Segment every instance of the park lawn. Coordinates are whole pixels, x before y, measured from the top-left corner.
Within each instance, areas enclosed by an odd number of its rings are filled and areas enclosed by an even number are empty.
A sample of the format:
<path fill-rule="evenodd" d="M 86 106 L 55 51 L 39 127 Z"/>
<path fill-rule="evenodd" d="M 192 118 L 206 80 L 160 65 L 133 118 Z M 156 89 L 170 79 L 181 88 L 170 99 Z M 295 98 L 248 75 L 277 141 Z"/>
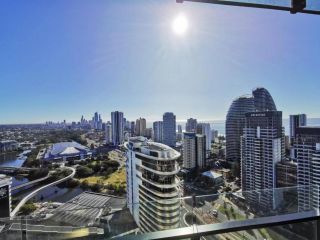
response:
<path fill-rule="evenodd" d="M 108 183 L 111 184 L 123 185 L 124 187 L 126 184 L 126 170 L 123 166 L 121 169 L 111 174 L 107 180 Z"/>
<path fill-rule="evenodd" d="M 126 172 L 125 168 L 120 168 L 122 169 L 118 170 L 110 175 L 110 176 L 106 178 L 105 176 L 92 176 L 84 178 L 78 179 L 82 182 L 86 180 L 88 181 L 89 185 L 93 185 L 100 181 L 104 184 L 102 185 L 108 185 L 110 184 L 120 186 L 126 186 Z"/>

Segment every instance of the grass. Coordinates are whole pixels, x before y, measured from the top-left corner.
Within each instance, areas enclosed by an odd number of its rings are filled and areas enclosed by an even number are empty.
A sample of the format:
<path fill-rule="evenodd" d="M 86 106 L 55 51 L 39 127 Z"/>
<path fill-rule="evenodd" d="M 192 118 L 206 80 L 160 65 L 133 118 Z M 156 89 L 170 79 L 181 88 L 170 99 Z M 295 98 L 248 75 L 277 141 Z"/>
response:
<path fill-rule="evenodd" d="M 97 183 L 99 181 L 103 183 L 103 185 L 108 185 L 110 184 L 118 186 L 126 186 L 126 172 L 125 168 L 120 168 L 122 169 L 118 170 L 107 177 L 103 176 L 92 176 L 84 178 L 78 179 L 82 182 L 86 180 L 88 181 L 89 185 L 93 185 Z"/>
<path fill-rule="evenodd" d="M 227 206 L 225 209 L 224 206 L 220 206 L 218 209 L 219 212 L 227 216 L 228 219 L 242 220 L 246 219 L 246 217 L 236 212 L 237 211 L 232 212 L 230 207 Z"/>

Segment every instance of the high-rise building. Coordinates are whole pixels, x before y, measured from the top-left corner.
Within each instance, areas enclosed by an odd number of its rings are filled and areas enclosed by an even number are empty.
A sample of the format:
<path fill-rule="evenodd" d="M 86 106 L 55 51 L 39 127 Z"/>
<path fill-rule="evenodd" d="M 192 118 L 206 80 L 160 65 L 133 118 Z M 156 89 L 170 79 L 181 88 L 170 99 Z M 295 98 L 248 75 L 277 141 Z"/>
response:
<path fill-rule="evenodd" d="M 245 126 L 245 114 L 249 112 L 255 112 L 253 97 L 249 96 L 241 96 L 233 101 L 229 109 L 226 120 L 226 161 L 233 163 L 239 163 L 240 158 L 240 139 L 243 134 L 243 129 Z"/>
<path fill-rule="evenodd" d="M 271 95 L 268 91 L 267 89 L 259 87 L 253 90 L 252 93 L 254 99 L 255 111 L 261 112 L 264 111 L 277 111 L 277 109 L 273 99 Z"/>
<path fill-rule="evenodd" d="M 163 230 L 179 227 L 180 221 L 180 210 L 179 189 L 178 191 L 179 182 L 177 175 L 179 168 L 177 161 L 181 154 L 170 147 L 163 144 L 150 141 L 143 137 L 134 137 L 124 144 L 127 150 L 126 174 L 127 180 L 127 205 L 135 221 L 142 231 L 147 232 Z"/>
<path fill-rule="evenodd" d="M 196 133 L 197 123 L 197 119 L 189 118 L 191 119 L 187 119 L 186 128 L 186 132 L 192 132 Z"/>
<path fill-rule="evenodd" d="M 0 174 L 0 207 L 0 218 L 9 218 L 11 213 L 11 190 L 12 178 L 2 174 Z"/>
<path fill-rule="evenodd" d="M 112 126 L 110 122 L 109 122 L 105 124 L 105 136 L 106 144 L 111 144 L 112 142 Z"/>
<path fill-rule="evenodd" d="M 152 134 L 153 130 L 152 128 L 146 128 L 144 132 L 144 137 L 149 138 L 147 139 L 151 139 L 152 138 Z"/>
<path fill-rule="evenodd" d="M 213 142 L 215 142 L 215 139 L 218 138 L 218 131 L 213 129 L 212 131 L 211 129 L 211 136 L 213 137 L 211 137 Z"/>
<path fill-rule="evenodd" d="M 198 168 L 203 169 L 206 165 L 206 139 L 204 135 L 192 133 L 184 133 L 183 146 L 183 167 L 186 169 L 191 169 Z"/>
<path fill-rule="evenodd" d="M 199 169 L 202 169 L 206 167 L 206 136 L 204 135 L 197 134 L 196 137 L 196 164 Z"/>
<path fill-rule="evenodd" d="M 296 137 L 294 143 L 294 147 L 297 152 L 297 180 L 299 188 L 298 191 L 298 206 L 299 210 L 309 210 L 313 207 L 319 209 L 320 205 L 319 203 L 320 195 L 319 187 L 320 183 L 320 178 L 318 177 L 320 172 L 320 127 L 297 127 L 296 130 Z"/>
<path fill-rule="evenodd" d="M 130 125 L 130 130 L 131 136 L 134 136 L 135 134 L 135 123 L 133 120 Z"/>
<path fill-rule="evenodd" d="M 115 146 L 122 144 L 124 140 L 124 133 L 123 118 L 124 116 L 122 112 L 116 111 L 111 113 L 112 134 L 112 141 Z"/>
<path fill-rule="evenodd" d="M 127 120 L 126 120 L 124 129 L 131 134 L 131 122 Z"/>
<path fill-rule="evenodd" d="M 171 112 L 165 112 L 163 116 L 163 143 L 171 147 L 175 147 L 176 145 L 176 116 Z"/>
<path fill-rule="evenodd" d="M 196 128 L 196 132 L 194 133 L 199 134 L 204 134 L 202 124 L 197 124 Z"/>
<path fill-rule="evenodd" d="M 179 124 L 178 127 L 178 131 L 176 137 L 177 135 L 177 141 L 181 142 L 183 137 L 182 127 L 183 126 Z"/>
<path fill-rule="evenodd" d="M 240 138 L 243 134 L 243 129 L 245 125 L 245 114 L 249 112 L 262 111 L 276 111 L 276 106 L 269 92 L 264 88 L 257 88 L 252 91 L 252 95 L 248 96 L 242 96 L 234 100 L 231 105 L 228 112 L 226 119 L 226 158 L 228 162 L 235 163 L 239 164 L 240 160 Z"/>
<path fill-rule="evenodd" d="M 163 122 L 161 121 L 157 121 L 153 123 L 153 140 L 156 142 L 162 143 L 163 141 Z"/>
<path fill-rule="evenodd" d="M 146 124 L 146 119 L 140 117 L 140 118 L 136 120 L 135 130 L 135 134 L 138 136 L 145 136 Z"/>
<path fill-rule="evenodd" d="M 99 116 L 98 112 L 95 112 L 93 119 L 93 127 L 94 129 L 98 129 L 99 117 Z"/>
<path fill-rule="evenodd" d="M 91 122 L 91 128 L 92 128 L 96 130 L 102 130 L 102 126 L 103 122 L 101 116 L 98 112 L 95 112 Z M 82 115 L 81 122 L 83 125 L 85 120 Z"/>
<path fill-rule="evenodd" d="M 296 186 L 297 184 L 297 163 L 290 161 L 282 161 L 276 164 L 276 174 L 277 188 L 292 187 Z"/>
<path fill-rule="evenodd" d="M 185 134 L 184 132 L 183 145 L 183 168 L 190 169 L 192 169 L 196 167 L 196 160 L 197 156 L 196 151 L 196 138 L 195 133 L 190 133 L 186 132 Z"/>
<path fill-rule="evenodd" d="M 199 134 L 201 134 L 205 135 L 206 139 L 206 149 L 207 151 L 211 151 L 211 145 L 212 137 L 210 123 L 199 123 L 197 127 L 197 129 L 199 129 L 198 135 Z"/>
<path fill-rule="evenodd" d="M 307 124 L 307 118 L 306 114 L 299 114 L 295 115 L 290 115 L 290 141 L 292 146 L 294 142 L 294 140 L 296 137 L 296 129 L 299 127 L 306 126 Z"/>
<path fill-rule="evenodd" d="M 253 193 L 245 194 L 245 196 L 248 200 L 249 204 L 255 204 L 257 199 L 257 193 L 255 190 L 271 189 L 276 188 L 276 164 L 280 162 L 284 157 L 284 130 L 282 126 L 282 112 L 278 111 L 267 111 L 265 112 L 254 112 L 246 114 L 246 121 L 241 143 L 241 180 L 243 192 L 248 191 L 253 191 Z M 271 190 L 269 191 L 262 191 L 259 197 L 260 200 L 259 207 L 267 209 L 274 209 L 280 200 L 280 196 L 275 196 Z"/>

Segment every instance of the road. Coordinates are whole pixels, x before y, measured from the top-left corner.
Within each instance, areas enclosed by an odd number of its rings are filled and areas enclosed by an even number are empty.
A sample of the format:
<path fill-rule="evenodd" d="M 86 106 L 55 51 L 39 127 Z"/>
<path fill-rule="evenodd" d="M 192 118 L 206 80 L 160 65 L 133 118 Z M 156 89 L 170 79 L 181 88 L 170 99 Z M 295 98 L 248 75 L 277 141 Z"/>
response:
<path fill-rule="evenodd" d="M 193 212 L 197 217 L 202 224 L 208 224 L 221 223 L 231 221 L 235 221 L 235 219 L 229 219 L 226 215 L 219 211 L 218 212 L 218 216 L 216 217 L 211 214 L 212 210 L 218 210 L 221 205 L 223 206 L 225 201 L 228 206 L 232 206 L 235 214 L 238 214 L 245 217 L 245 212 L 240 209 L 234 204 L 223 196 L 221 194 L 218 199 L 211 202 L 205 201 L 203 206 L 194 208 L 188 204 L 184 202 L 183 207 L 186 212 Z M 229 239 L 236 240 L 249 239 L 247 240 L 265 239 L 258 230 L 253 230 L 254 236 L 245 231 L 241 231 L 232 233 L 221 234 L 214 236 L 206 236 L 201 239 L 214 240 L 224 240 Z M 248 218 L 254 218 L 251 214 Z"/>
<path fill-rule="evenodd" d="M 201 207 L 194 210 L 199 212 L 198 213 L 201 218 L 206 218 L 210 219 L 213 223 L 218 222 L 222 222 L 220 223 L 231 221 L 235 221 L 238 219 L 233 219 L 227 216 L 219 210 L 219 206 L 224 206 L 225 203 L 227 206 L 227 208 L 232 206 L 235 215 L 239 215 L 245 217 L 243 218 L 247 218 L 245 212 L 243 210 L 239 209 L 239 207 L 226 198 L 225 197 L 224 195 L 220 195 L 218 199 L 212 202 L 205 202 L 205 204 Z M 244 238 L 249 240 L 264 239 L 264 238 L 258 230 L 251 230 L 254 234 L 254 236 L 250 234 L 246 231 L 241 231 L 233 233 L 231 233 L 231 236 L 227 236 L 232 239 L 242 239 Z M 211 214 L 209 213 L 213 210 L 218 210 L 218 214 L 216 218 Z M 251 219 L 255 217 L 251 214 L 248 218 Z M 214 205 L 211 204 L 214 203 Z"/>
<path fill-rule="evenodd" d="M 50 174 L 49 172 L 48 175 L 45 177 L 31 181 L 20 185 L 16 186 L 11 189 L 13 191 L 27 186 L 32 185 L 36 183 L 41 182 L 49 178 Z"/>

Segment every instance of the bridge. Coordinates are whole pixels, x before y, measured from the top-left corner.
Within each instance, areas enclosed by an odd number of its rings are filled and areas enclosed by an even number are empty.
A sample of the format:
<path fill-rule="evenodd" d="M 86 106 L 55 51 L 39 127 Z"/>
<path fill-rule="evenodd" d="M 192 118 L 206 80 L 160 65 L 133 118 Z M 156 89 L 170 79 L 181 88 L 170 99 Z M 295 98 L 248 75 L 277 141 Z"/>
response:
<path fill-rule="evenodd" d="M 25 187 L 30 186 L 37 183 L 44 181 L 48 179 L 50 175 L 50 172 L 48 175 L 42 178 L 37 179 L 23 184 L 16 186 L 10 189 L 12 190 L 12 191 L 20 189 Z"/>
<path fill-rule="evenodd" d="M 36 168 L 19 167 L 10 167 L 2 166 L 4 167 L 0 167 L 0 173 L 15 173 L 19 171 L 20 172 L 28 172 Z"/>
<path fill-rule="evenodd" d="M 68 169 L 72 171 L 72 173 L 66 177 L 58 180 L 54 182 L 48 184 L 37 189 L 30 193 L 20 201 L 18 205 L 16 207 L 11 213 L 11 217 L 15 217 L 16 215 L 24 204 L 33 197 L 39 192 L 44 189 L 48 187 L 53 186 L 66 181 L 74 177 L 76 170 L 73 168 L 69 167 L 65 167 L 65 169 Z"/>

